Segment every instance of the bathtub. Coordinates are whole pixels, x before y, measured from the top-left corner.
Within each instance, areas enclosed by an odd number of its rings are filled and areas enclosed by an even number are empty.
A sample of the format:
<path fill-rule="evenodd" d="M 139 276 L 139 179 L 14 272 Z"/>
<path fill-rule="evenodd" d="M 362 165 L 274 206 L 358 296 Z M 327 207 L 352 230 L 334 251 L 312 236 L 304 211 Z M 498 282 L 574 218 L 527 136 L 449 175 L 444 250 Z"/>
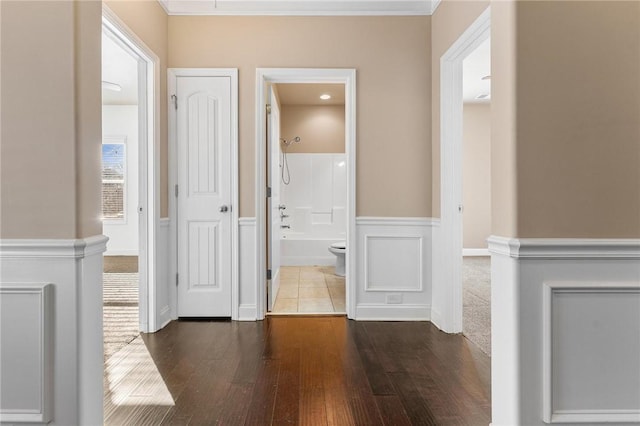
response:
<path fill-rule="evenodd" d="M 336 256 L 328 251 L 330 244 L 339 241 L 344 241 L 347 237 L 343 235 L 334 238 L 318 237 L 303 235 L 288 234 L 283 236 L 281 240 L 281 266 L 288 266 L 323 265 L 335 265 Z"/>

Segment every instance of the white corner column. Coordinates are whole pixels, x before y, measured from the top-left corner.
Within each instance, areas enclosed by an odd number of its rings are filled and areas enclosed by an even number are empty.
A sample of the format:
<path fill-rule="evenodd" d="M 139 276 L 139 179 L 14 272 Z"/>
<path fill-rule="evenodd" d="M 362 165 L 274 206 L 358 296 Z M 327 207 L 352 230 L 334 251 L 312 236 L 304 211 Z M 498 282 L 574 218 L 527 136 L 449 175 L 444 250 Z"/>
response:
<path fill-rule="evenodd" d="M 84 239 L 70 240 L 0 240 L 0 355 L 2 371 L 0 386 L 3 395 L 0 401 L 0 424 L 94 425 L 103 423 L 103 399 L 102 256 L 106 248 L 107 237 L 101 235 Z"/>
<path fill-rule="evenodd" d="M 624 425 L 640 423 L 640 240 L 536 239 L 515 239 L 493 237 L 489 239 L 492 266 L 492 425 L 540 425 L 562 423 L 589 425 L 611 424 Z"/>

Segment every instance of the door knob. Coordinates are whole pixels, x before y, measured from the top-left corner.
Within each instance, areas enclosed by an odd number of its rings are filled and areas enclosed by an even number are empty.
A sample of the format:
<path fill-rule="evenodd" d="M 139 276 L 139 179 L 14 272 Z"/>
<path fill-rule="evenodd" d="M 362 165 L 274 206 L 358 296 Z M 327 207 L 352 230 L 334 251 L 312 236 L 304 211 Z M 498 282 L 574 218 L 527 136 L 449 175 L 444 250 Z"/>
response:
<path fill-rule="evenodd" d="M 219 210 L 220 212 L 225 213 L 229 211 L 229 207 L 226 205 L 222 205 Z"/>

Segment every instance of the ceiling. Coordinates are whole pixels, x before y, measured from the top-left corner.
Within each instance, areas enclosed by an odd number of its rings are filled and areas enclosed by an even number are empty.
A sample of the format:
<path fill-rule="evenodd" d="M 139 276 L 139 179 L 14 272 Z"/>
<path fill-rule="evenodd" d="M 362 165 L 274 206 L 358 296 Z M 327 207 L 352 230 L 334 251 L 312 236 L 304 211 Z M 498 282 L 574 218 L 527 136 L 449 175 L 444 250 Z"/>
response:
<path fill-rule="evenodd" d="M 119 92 L 102 88 L 102 103 L 106 105 L 134 105 L 138 103 L 138 84 L 137 80 L 138 70 L 137 60 L 126 50 L 110 37 L 103 32 L 102 37 L 102 81 L 118 84 L 123 89 Z"/>
<path fill-rule="evenodd" d="M 345 88 L 343 84 L 332 84 L 294 83 L 281 83 L 276 85 L 279 99 L 281 105 L 345 105 Z M 326 100 L 319 99 L 321 94 L 330 94 L 332 99 Z"/>
<path fill-rule="evenodd" d="M 476 99 L 480 95 L 491 95 L 491 80 L 482 80 L 483 77 L 491 75 L 491 68 L 490 39 L 487 39 L 463 61 L 463 101 L 470 103 L 486 103 L 490 102 L 490 97 L 485 99 Z"/>
<path fill-rule="evenodd" d="M 304 16 L 310 15 L 323 16 L 358 15 L 431 15 L 441 0 L 158 0 L 169 15 L 281 15 Z"/>

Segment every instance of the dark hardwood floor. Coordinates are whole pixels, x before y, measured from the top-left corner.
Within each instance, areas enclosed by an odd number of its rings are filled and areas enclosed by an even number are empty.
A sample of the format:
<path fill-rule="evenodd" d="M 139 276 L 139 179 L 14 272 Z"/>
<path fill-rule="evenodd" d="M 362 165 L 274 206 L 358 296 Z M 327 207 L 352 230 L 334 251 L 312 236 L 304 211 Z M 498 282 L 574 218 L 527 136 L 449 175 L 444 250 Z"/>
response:
<path fill-rule="evenodd" d="M 105 399 L 105 423 L 115 425 L 135 424 L 196 425 L 488 425 L 490 421 L 490 359 L 461 335 L 446 335 L 427 322 L 354 322 L 342 317 L 270 317 L 262 322 L 173 322 L 156 334 L 144 334 L 137 350 L 148 351 L 146 355 L 132 353 L 113 366 L 111 390 L 107 389 Z M 137 358 L 140 369 L 152 360 L 158 372 L 136 373 L 136 368 L 124 369 L 122 362 L 129 357 Z M 153 400 L 159 391 L 142 389 L 144 383 L 165 386 L 170 394 L 161 405 Z M 127 396 L 116 396 L 123 389 L 127 389 Z"/>

